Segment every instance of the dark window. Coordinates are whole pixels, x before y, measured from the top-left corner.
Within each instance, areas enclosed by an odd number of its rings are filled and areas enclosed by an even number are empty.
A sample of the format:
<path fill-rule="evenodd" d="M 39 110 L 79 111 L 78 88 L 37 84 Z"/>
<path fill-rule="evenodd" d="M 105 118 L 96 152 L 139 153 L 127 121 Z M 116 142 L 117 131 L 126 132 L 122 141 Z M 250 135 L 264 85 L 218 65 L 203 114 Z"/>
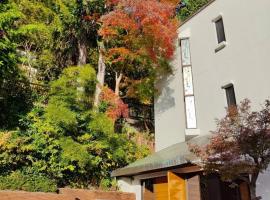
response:
<path fill-rule="evenodd" d="M 236 99 L 235 95 L 234 86 L 232 85 L 230 85 L 224 88 L 226 92 L 226 95 L 228 107 L 232 106 L 236 106 Z"/>
<path fill-rule="evenodd" d="M 215 22 L 217 34 L 218 43 L 220 43 L 224 41 L 226 41 L 225 33 L 224 28 L 223 19 L 221 18 L 216 21 Z"/>

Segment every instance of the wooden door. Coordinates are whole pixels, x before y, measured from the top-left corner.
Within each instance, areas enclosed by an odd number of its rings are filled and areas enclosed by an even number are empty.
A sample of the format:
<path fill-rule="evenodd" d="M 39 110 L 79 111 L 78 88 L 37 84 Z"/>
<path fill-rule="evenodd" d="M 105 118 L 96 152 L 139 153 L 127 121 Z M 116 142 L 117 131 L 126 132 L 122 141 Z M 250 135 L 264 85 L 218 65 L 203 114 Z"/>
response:
<path fill-rule="evenodd" d="M 167 176 L 168 178 L 168 200 L 186 200 L 186 184 L 185 179 L 182 178 L 176 174 L 172 173 L 173 172 L 168 172 Z"/>
<path fill-rule="evenodd" d="M 154 188 L 155 200 L 169 200 L 168 195 L 168 184 L 167 177 L 161 177 L 159 178 L 155 178 L 154 184 Z"/>
<path fill-rule="evenodd" d="M 241 200 L 250 200 L 250 196 L 249 187 L 247 183 L 246 182 L 242 182 L 239 187 L 240 194 L 241 196 Z"/>

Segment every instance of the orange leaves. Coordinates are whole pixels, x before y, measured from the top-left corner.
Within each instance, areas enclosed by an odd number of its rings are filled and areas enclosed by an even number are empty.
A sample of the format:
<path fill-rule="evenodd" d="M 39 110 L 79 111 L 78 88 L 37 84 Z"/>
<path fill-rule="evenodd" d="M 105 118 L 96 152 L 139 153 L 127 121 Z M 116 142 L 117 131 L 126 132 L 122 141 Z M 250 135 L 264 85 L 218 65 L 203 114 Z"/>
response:
<path fill-rule="evenodd" d="M 118 47 L 110 49 L 109 50 L 107 55 L 107 59 L 111 61 L 112 63 L 116 63 L 123 62 L 127 60 L 133 60 L 135 58 L 135 54 L 128 49 L 124 47 Z"/>
<path fill-rule="evenodd" d="M 108 117 L 114 121 L 121 117 L 127 118 L 128 116 L 128 105 L 123 102 L 120 97 L 115 94 L 112 90 L 107 87 L 104 87 L 102 90 L 100 98 L 101 98 L 101 102 L 105 103 L 107 106 L 106 112 L 105 112 Z"/>
<path fill-rule="evenodd" d="M 136 30 L 136 23 L 129 18 L 128 14 L 120 10 L 116 10 L 116 11 L 111 12 L 101 18 L 101 21 L 103 24 L 100 30 L 99 29 L 99 34 L 105 39 L 111 38 L 109 37 L 117 34 L 114 33 L 117 33 L 117 30 L 121 29 L 126 31 L 129 32 L 133 30 Z"/>
<path fill-rule="evenodd" d="M 176 5 L 180 3 L 182 1 L 176 0 L 160 0 L 160 2 L 171 3 L 172 5 Z"/>
<path fill-rule="evenodd" d="M 119 1 L 112 1 L 117 4 L 114 10 L 101 18 L 102 26 L 99 33 L 105 40 L 123 40 L 120 45 L 124 46 L 132 51 L 138 51 L 138 48 L 142 49 L 143 48 L 147 50 L 148 54 L 154 61 L 158 58 L 163 57 L 161 58 L 169 59 L 172 57 L 174 49 L 174 43 L 177 36 L 178 21 L 174 17 L 175 9 L 171 1 L 164 1 L 160 2 L 156 0 L 123 0 Z M 110 48 L 115 48 L 120 47 L 118 43 Z"/>
<path fill-rule="evenodd" d="M 120 1 L 121 0 L 107 0 L 106 3 L 106 5 L 110 6 L 114 6 L 118 4 Z"/>

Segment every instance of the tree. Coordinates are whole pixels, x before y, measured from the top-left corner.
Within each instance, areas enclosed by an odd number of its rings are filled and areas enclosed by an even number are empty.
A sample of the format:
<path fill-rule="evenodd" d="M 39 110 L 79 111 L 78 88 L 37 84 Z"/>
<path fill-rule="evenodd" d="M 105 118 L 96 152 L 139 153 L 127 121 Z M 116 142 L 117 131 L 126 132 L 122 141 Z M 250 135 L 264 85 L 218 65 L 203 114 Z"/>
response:
<path fill-rule="evenodd" d="M 165 1 L 160 2 L 156 0 L 149 0 L 145 1 L 141 0 L 135 0 L 121 1 L 108 1 L 113 8 L 113 10 L 101 18 L 102 25 L 99 32 L 103 39 L 105 47 L 105 61 L 115 75 L 115 92 L 119 97 L 120 84 L 123 79 L 136 80 L 155 80 L 148 77 L 154 76 L 157 77 L 156 69 L 169 68 L 168 62 L 173 56 L 175 41 L 177 35 L 176 31 L 178 27 L 178 23 L 175 18 L 174 5 Z"/>
<path fill-rule="evenodd" d="M 225 117 L 217 121 L 217 130 L 212 132 L 214 135 L 208 145 L 204 147 L 200 147 L 196 145 L 191 146 L 192 151 L 201 158 L 204 169 L 208 172 L 218 172 L 224 181 L 233 181 L 237 179 L 241 179 L 249 183 L 251 196 L 252 200 L 257 199 L 256 194 L 256 183 L 259 173 L 262 173 L 266 170 L 270 163 L 270 101 L 266 100 L 264 107 L 259 111 L 251 111 L 250 102 L 249 100 L 245 100 L 237 107 L 229 108 Z M 246 178 L 247 173 L 251 176 L 250 180 Z"/>
<path fill-rule="evenodd" d="M 16 44 L 11 39 L 11 34 L 14 30 L 13 28 L 15 24 L 21 16 L 21 14 L 14 3 L 9 3 L 9 1 L 4 1 L 0 3 L 0 30 L 1 34 L 0 41 L 0 105 L 0 129 L 12 128 L 17 127 L 20 116 L 25 114 L 31 108 L 32 102 L 31 90 L 30 89 L 29 84 L 25 77 L 21 71 L 18 67 L 18 58 L 16 52 Z"/>
<path fill-rule="evenodd" d="M 55 191 L 56 186 L 61 187 L 69 186 L 81 188 L 91 186 L 96 187 L 105 182 L 109 188 L 112 180 L 109 173 L 116 168 L 123 167 L 137 159 L 143 157 L 148 154 L 148 149 L 144 146 L 140 146 L 131 141 L 125 133 L 115 133 L 113 120 L 123 114 L 118 112 L 127 111 L 126 107 L 122 108 L 123 104 L 117 98 L 109 99 L 105 95 L 102 99 L 108 106 L 104 109 L 97 110 L 93 108 L 94 95 L 96 84 L 96 74 L 94 69 L 88 65 L 83 66 L 74 66 L 66 68 L 58 79 L 50 83 L 51 87 L 48 96 L 44 95 L 42 99 L 35 103 L 35 107 L 25 117 L 21 119 L 21 127 L 25 127 L 14 131 L 0 132 L 0 178 L 0 188 L 7 189 L 24 189 L 31 190 L 36 187 L 42 191 Z M 26 186 L 19 187 L 14 184 L 7 184 L 16 181 Z M 43 185 L 39 184 L 44 181 Z"/>

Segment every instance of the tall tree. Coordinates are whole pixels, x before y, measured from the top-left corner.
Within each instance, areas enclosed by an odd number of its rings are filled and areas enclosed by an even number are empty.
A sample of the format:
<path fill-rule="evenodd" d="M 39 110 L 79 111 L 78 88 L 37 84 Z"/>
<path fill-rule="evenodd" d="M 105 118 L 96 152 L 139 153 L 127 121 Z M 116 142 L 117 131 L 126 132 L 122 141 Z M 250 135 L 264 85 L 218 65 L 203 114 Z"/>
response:
<path fill-rule="evenodd" d="M 18 60 L 16 52 L 16 44 L 11 39 L 12 33 L 17 30 L 14 29 L 15 23 L 19 20 L 22 15 L 18 9 L 16 4 L 6 0 L 0 3 L 0 68 L 0 129 L 10 128 L 14 128 L 18 125 L 18 121 L 21 115 L 25 114 L 31 106 L 31 92 L 29 86 L 29 84 L 18 67 Z"/>
<path fill-rule="evenodd" d="M 137 76 L 141 80 L 150 76 L 155 76 L 156 69 L 169 68 L 168 60 L 173 56 L 176 35 L 176 31 L 178 27 L 178 23 L 174 16 L 175 16 L 175 5 L 164 1 L 160 2 L 156 0 L 148 0 L 146 1 L 140 0 L 121 1 L 109 1 L 110 5 L 113 6 L 113 10 L 101 18 L 102 25 L 99 31 L 99 33 L 103 38 L 106 50 L 105 55 L 106 64 L 111 68 L 115 75 L 115 93 L 119 96 L 120 84 L 124 78 L 129 79 L 133 79 Z"/>
<path fill-rule="evenodd" d="M 251 111 L 249 100 L 244 100 L 237 108 L 235 107 L 228 109 L 226 116 L 220 120 L 217 121 L 217 130 L 213 132 L 214 135 L 209 144 L 204 147 L 196 146 L 191 146 L 191 150 L 197 154 L 202 160 L 204 169 L 210 173 L 214 172 L 214 173 L 218 172 L 224 181 L 232 181 L 239 179 L 246 181 L 249 185 L 252 200 L 257 200 L 256 189 L 256 184 L 259 173 L 263 173 L 268 167 L 270 163 L 270 100 L 265 101 L 265 106 L 259 111 Z M 250 174 L 250 180 L 246 175 Z"/>

